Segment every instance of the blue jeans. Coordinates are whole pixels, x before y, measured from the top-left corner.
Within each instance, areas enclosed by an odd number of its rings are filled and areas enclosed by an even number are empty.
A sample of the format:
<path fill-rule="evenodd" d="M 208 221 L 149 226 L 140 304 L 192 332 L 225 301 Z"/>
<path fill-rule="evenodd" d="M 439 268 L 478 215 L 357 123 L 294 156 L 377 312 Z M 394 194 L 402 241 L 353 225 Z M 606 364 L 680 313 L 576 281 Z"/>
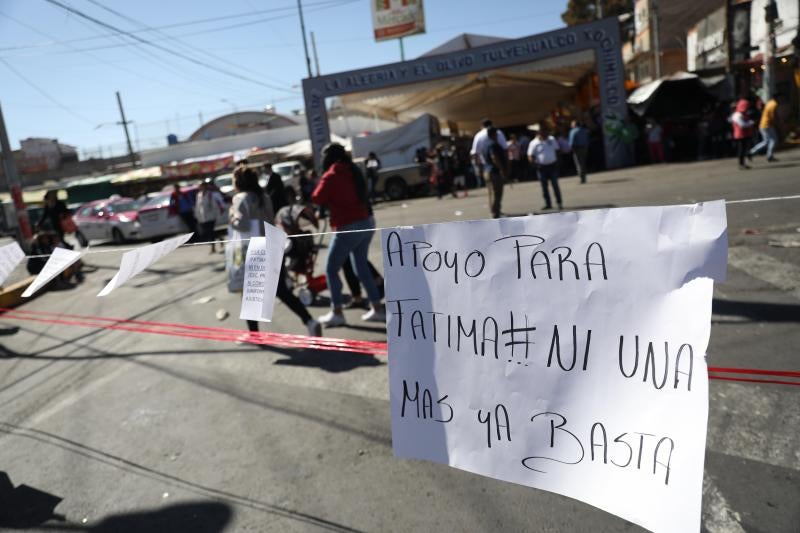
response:
<path fill-rule="evenodd" d="M 767 127 L 759 130 L 762 140 L 750 150 L 750 155 L 754 155 L 758 153 L 766 147 L 766 153 L 768 160 L 773 158 L 774 149 L 777 142 L 777 134 L 774 127 Z"/>
<path fill-rule="evenodd" d="M 326 277 L 331 296 L 331 306 L 340 308 L 342 304 L 342 283 L 338 273 L 345 261 L 352 257 L 352 263 L 356 274 L 364 288 L 370 301 L 374 303 L 380 302 L 380 296 L 368 264 L 368 250 L 374 231 L 366 231 L 355 233 L 338 233 L 334 234 L 329 246 L 326 267 Z M 337 228 L 338 231 L 374 229 L 375 225 L 373 216 L 366 219 Z"/>

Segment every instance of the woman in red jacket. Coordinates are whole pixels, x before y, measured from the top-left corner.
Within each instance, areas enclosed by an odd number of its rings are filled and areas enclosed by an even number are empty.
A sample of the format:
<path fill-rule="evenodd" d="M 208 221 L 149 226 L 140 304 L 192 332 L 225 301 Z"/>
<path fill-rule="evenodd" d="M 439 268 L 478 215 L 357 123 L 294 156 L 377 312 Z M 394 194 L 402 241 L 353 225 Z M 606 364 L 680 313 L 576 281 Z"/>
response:
<path fill-rule="evenodd" d="M 731 117 L 731 121 L 733 132 L 733 137 L 737 146 L 737 151 L 740 169 L 745 169 L 749 168 L 744 161 L 746 156 L 750 158 L 749 152 L 753 129 L 754 122 L 750 119 L 748 114 L 749 108 L 749 100 L 742 98 L 737 102 L 735 110 Z"/>
<path fill-rule="evenodd" d="M 326 277 L 331 296 L 332 310 L 319 318 L 319 322 L 328 327 L 345 325 L 346 321 L 342 309 L 342 284 L 338 273 L 345 261 L 352 259 L 356 274 L 364 287 L 370 302 L 370 310 L 361 317 L 364 321 L 385 322 L 385 312 L 380 300 L 380 295 L 368 265 L 368 251 L 370 242 L 373 236 L 375 225 L 369 206 L 366 180 L 358 167 L 354 164 L 342 145 L 332 142 L 323 149 L 323 165 L 324 173 L 312 194 L 312 201 L 329 209 L 331 227 L 341 233 L 335 233 L 329 245 L 326 266 Z M 347 233 L 356 230 L 367 230 Z"/>

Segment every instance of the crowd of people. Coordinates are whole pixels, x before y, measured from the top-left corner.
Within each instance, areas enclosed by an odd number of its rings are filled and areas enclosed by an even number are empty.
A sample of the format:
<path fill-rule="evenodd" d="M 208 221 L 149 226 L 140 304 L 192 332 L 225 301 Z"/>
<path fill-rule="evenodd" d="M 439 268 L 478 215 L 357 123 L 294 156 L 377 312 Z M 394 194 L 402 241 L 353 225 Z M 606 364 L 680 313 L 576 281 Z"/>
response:
<path fill-rule="evenodd" d="M 542 210 L 554 209 L 550 190 L 552 190 L 558 209 L 563 209 L 563 199 L 558 180 L 566 164 L 564 157 L 573 165 L 581 183 L 587 183 L 587 157 L 590 144 L 589 131 L 579 120 L 573 120 L 566 135 L 560 134 L 556 137 L 548 124 L 542 122 L 535 128 L 536 135 L 532 140 L 525 137 L 519 138 L 513 133 L 507 141 L 503 132 L 494 127 L 490 118 L 482 121 L 482 129 L 474 136 L 470 153 L 472 158 L 473 171 L 487 187 L 490 213 L 494 219 L 502 216 L 502 198 L 506 183 L 517 181 L 525 175 L 525 168 L 533 169 L 541 186 L 544 203 Z"/>
<path fill-rule="evenodd" d="M 312 317 L 306 307 L 290 288 L 286 260 L 282 262 L 278 283 L 277 297 L 305 324 L 309 335 L 318 336 L 322 334 L 322 327 L 344 326 L 347 322 L 344 312 L 345 302 L 340 272 L 344 274 L 351 294 L 349 303 L 351 308 L 366 306 L 366 311 L 361 317 L 364 322 L 385 322 L 382 277 L 368 258 L 369 245 L 373 237 L 375 225 L 371 202 L 374 180 L 369 170 L 380 166 L 366 165 L 366 175 L 340 144 L 331 143 L 323 151 L 323 172 L 319 179 L 313 171 L 301 177 L 299 195 L 291 198 L 280 176 L 266 169 L 266 187 L 262 188 L 259 182 L 259 173 L 243 161 L 236 167 L 233 180 L 235 191 L 228 212 L 228 226 L 242 235 L 262 236 L 264 222 L 278 226 L 293 237 L 286 253 L 291 270 L 309 275 L 309 271 L 302 268 L 314 248 L 314 243 L 301 228 L 301 219 L 314 228 L 318 227 L 318 217 L 321 213 L 329 218 L 331 228 L 336 231 L 329 242 L 324 270 L 326 282 L 330 295 L 330 310 L 316 319 Z M 243 289 L 242 278 L 232 284 L 229 277 L 229 291 L 239 292 Z M 249 332 L 258 332 L 258 322 L 247 320 Z M 228 261 L 229 271 L 236 266 L 232 262 L 238 260 L 231 256 Z M 240 263 L 246 255 L 246 244 L 244 250 L 237 255 Z M 366 302 L 361 289 L 366 293 Z"/>
<path fill-rule="evenodd" d="M 346 325 L 344 307 L 364 309 L 362 321 L 385 322 L 382 276 L 367 257 L 375 226 L 372 204 L 375 198 L 381 162 L 376 153 L 369 153 L 362 166 L 355 163 L 342 145 L 332 142 L 323 151 L 321 176 L 311 169 L 298 178 L 298 191 L 286 188 L 281 177 L 267 164 L 260 167 L 238 162 L 233 177 L 235 192 L 229 206 L 211 178 L 202 182 L 192 196 L 175 183 L 169 202 L 170 215 L 178 216 L 195 236 L 194 241 L 209 243 L 210 253 L 216 253 L 217 228 L 224 223 L 231 229 L 250 236 L 264 235 L 263 221 L 280 227 L 293 237 L 280 273 L 277 296 L 302 322 L 311 336 L 322 335 L 322 328 Z M 506 135 L 487 118 L 473 138 L 467 161 L 455 142 L 440 142 L 430 149 L 421 147 L 414 158 L 438 197 L 467 195 L 467 178 L 474 185 L 487 187 L 490 214 L 495 218 L 503 217 L 502 204 L 505 185 L 534 175 L 540 183 L 544 211 L 565 206 L 559 180 L 567 168 L 574 171 L 582 184 L 587 182 L 587 160 L 592 144 L 589 129 L 578 119 L 560 125 L 545 121 L 530 129 L 536 133 L 531 140 L 525 132 Z M 746 161 L 764 151 L 767 161 L 775 161 L 777 107 L 780 95 L 775 95 L 763 106 L 744 98 L 737 101 L 728 121 L 740 168 L 749 168 Z M 318 229 L 320 217 L 327 217 L 335 233 L 329 242 L 323 277 L 330 294 L 330 311 L 315 319 L 290 287 L 298 273 L 310 277 L 317 246 L 299 222 Z M 32 256 L 27 263 L 31 274 L 39 273 L 55 247 L 71 248 L 63 236 L 76 230 L 65 203 L 59 200 L 55 190 L 45 195 L 44 208 L 29 246 Z M 666 131 L 659 122 L 647 119 L 644 138 L 651 163 L 665 162 Z M 65 286 L 82 279 L 80 261 L 52 282 L 52 287 Z M 351 298 L 345 298 L 340 273 L 344 274 Z M 258 331 L 258 322 L 246 321 L 249 332 Z M 229 283 L 230 291 L 242 291 L 241 283 Z M 246 245 L 239 255 L 240 264 L 246 255 Z M 229 271 L 231 258 L 225 258 Z"/>

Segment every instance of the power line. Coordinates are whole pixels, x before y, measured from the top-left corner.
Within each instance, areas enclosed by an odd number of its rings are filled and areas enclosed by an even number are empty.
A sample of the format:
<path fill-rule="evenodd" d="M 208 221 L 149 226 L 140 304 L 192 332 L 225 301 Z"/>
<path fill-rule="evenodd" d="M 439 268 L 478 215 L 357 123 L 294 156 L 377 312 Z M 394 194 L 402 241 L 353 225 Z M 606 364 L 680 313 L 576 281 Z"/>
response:
<path fill-rule="evenodd" d="M 292 5 L 282 7 L 251 11 L 236 14 L 219 16 L 176 23 L 152 27 L 151 29 L 131 30 L 130 33 L 144 33 L 153 30 L 161 30 L 202 24 L 252 16 L 267 13 L 271 13 L 283 11 L 289 11 L 291 16 L 296 8 Z M 115 34 L 106 34 L 95 36 L 83 37 L 59 41 L 55 40 L 49 42 L 0 47 L 0 51 L 32 49 L 100 39 L 113 36 Z M 305 5 L 309 7 L 336 4 L 339 0 L 325 0 L 318 2 L 312 2 Z M 255 22 L 249 22 L 246 24 L 258 23 L 274 19 L 260 19 Z M 217 31 L 215 28 L 207 31 Z"/>
<path fill-rule="evenodd" d="M 82 115 L 77 113 L 70 108 L 58 101 L 43 89 L 25 76 L 3 58 L 0 58 L 0 60 L 10 71 L 52 103 L 61 109 L 80 120 L 94 125 L 94 121 Z"/>
<path fill-rule="evenodd" d="M 151 77 L 133 70 L 125 66 L 119 62 L 114 62 L 106 60 L 97 55 L 87 51 L 86 54 L 99 62 L 119 70 L 164 86 L 183 91 L 192 93 L 206 97 L 211 96 L 211 94 L 207 93 L 198 92 L 186 87 L 179 86 L 171 84 L 159 78 Z M 53 38 L 53 36 L 43 32 L 37 28 L 4 12 L 0 11 L 0 15 L 38 34 L 48 38 Z M 70 44 L 64 45 L 74 50 L 78 50 Z M 170 66 L 171 69 L 175 67 Z"/>
<path fill-rule="evenodd" d="M 249 68 L 236 64 L 228 59 L 218 56 L 210 52 L 185 42 L 178 38 L 172 36 L 158 29 L 154 28 L 119 11 L 106 6 L 101 3 L 97 0 L 86 0 L 89 2 L 123 19 L 134 24 L 147 31 L 151 31 L 167 39 L 172 42 L 182 46 L 184 50 L 188 50 L 213 59 L 219 61 L 225 62 L 234 67 L 246 70 Z M 276 82 L 285 84 L 284 80 L 271 79 Z M 261 73 L 261 76 L 267 77 Z"/>
<path fill-rule="evenodd" d="M 57 0 L 44 0 L 47 2 L 75 15 L 85 19 L 97 25 L 126 36 L 137 41 L 143 45 L 149 46 L 171 55 L 178 57 L 184 60 L 216 72 L 223 73 L 229 76 L 243 81 L 247 81 L 270 89 L 293 93 L 298 92 L 293 90 L 262 82 L 253 78 L 239 74 L 222 67 L 215 66 L 182 53 L 157 44 L 98 19 L 75 8 L 67 5 Z"/>

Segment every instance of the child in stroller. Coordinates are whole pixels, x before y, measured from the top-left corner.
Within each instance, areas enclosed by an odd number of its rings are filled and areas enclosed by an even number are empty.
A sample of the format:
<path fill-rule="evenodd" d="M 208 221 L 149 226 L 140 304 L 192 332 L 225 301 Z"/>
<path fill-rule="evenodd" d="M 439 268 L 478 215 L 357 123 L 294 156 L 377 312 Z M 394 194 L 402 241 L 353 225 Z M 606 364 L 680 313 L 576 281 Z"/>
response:
<path fill-rule="evenodd" d="M 319 222 L 311 206 L 297 203 L 282 207 L 276 215 L 276 225 L 292 238 L 288 239 L 288 247 L 284 254 L 288 260 L 287 269 L 289 274 L 289 278 L 295 286 L 299 287 L 298 297 L 305 306 L 311 305 L 318 294 L 327 288 L 327 282 L 324 274 L 314 276 L 314 266 L 316 261 L 317 251 L 311 229 L 318 229 Z"/>

